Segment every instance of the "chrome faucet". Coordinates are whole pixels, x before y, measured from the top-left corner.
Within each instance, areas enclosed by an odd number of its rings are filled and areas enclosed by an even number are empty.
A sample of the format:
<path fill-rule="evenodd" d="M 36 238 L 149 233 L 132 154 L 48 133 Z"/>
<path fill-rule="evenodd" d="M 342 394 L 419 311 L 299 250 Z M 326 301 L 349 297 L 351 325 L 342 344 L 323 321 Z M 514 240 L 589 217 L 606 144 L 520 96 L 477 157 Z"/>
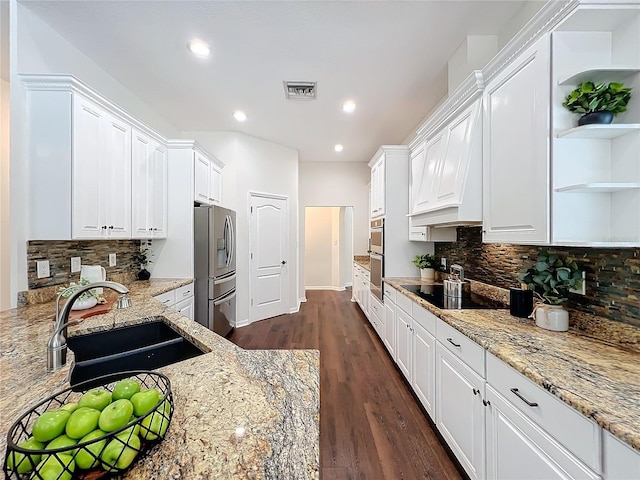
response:
<path fill-rule="evenodd" d="M 461 265 L 457 264 L 452 264 L 450 267 L 450 279 L 456 279 L 460 281 L 460 282 L 464 282 L 464 269 Z"/>
<path fill-rule="evenodd" d="M 121 294 L 117 301 L 116 306 L 117 309 L 127 308 L 131 306 L 131 300 L 125 295 L 130 291 L 123 285 L 115 282 L 107 281 L 102 281 L 80 286 L 72 286 L 62 291 L 58 296 L 56 302 L 56 318 L 54 327 L 54 331 L 47 344 L 47 372 L 56 371 L 66 364 L 67 348 L 66 338 L 68 326 L 81 323 L 83 319 L 73 320 L 68 319 L 72 306 L 81 294 L 91 289 L 100 287 L 112 289 Z M 59 310 L 60 297 L 72 291 L 61 312 Z"/>

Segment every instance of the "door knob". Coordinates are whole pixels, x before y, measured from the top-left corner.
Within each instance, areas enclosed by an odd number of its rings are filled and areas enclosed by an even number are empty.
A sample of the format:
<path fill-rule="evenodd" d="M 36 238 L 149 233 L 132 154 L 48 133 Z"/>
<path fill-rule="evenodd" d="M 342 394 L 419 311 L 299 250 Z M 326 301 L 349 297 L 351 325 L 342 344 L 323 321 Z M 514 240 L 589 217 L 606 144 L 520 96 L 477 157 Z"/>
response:
<path fill-rule="evenodd" d="M 285 265 L 287 263 L 284 259 L 281 263 L 283 265 Z"/>

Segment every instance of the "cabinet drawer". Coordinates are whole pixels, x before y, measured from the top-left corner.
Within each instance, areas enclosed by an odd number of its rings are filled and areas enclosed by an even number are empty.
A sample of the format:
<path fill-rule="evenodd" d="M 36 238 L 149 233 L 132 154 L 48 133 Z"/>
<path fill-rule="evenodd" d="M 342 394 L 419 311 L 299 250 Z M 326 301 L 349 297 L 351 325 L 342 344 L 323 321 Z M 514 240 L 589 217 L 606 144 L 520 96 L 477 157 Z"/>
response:
<path fill-rule="evenodd" d="M 440 319 L 437 319 L 436 326 L 437 338 L 439 342 L 476 372 L 483 378 L 485 378 L 485 353 L 484 349 L 463 334 Z"/>
<path fill-rule="evenodd" d="M 383 286 L 384 295 L 384 299 L 385 303 L 388 300 L 395 304 L 396 302 L 396 290 L 392 287 L 384 283 Z"/>
<path fill-rule="evenodd" d="M 174 290 L 175 294 L 175 301 L 178 302 L 188 298 L 193 297 L 194 293 L 194 282 L 189 284 L 185 285 Z"/>
<path fill-rule="evenodd" d="M 640 453 L 622 442 L 607 431 L 604 431 L 604 439 L 603 450 L 604 464 L 603 468 L 604 472 L 604 476 L 607 480 L 636 479 L 640 478 Z"/>
<path fill-rule="evenodd" d="M 175 304 L 176 300 L 175 294 L 175 290 L 171 290 L 171 291 L 163 293 L 154 297 L 155 299 L 168 306 Z"/>
<path fill-rule="evenodd" d="M 508 400 L 520 411 L 547 432 L 596 472 L 601 471 L 600 452 L 600 428 L 595 422 L 591 421 L 550 393 L 491 354 L 487 354 L 487 382 L 499 393 Z"/>
<path fill-rule="evenodd" d="M 430 312 L 416 303 L 414 302 L 412 306 L 412 318 L 432 335 L 435 336 L 436 334 L 436 322 L 438 319 L 435 315 Z"/>
<path fill-rule="evenodd" d="M 405 295 L 399 292 L 396 296 L 396 305 L 407 313 L 407 314 L 412 315 L 412 304 L 414 304 L 414 302 L 409 298 Z"/>
<path fill-rule="evenodd" d="M 381 319 L 385 316 L 384 307 L 375 296 L 371 294 L 370 297 L 371 301 L 370 306 L 372 312 L 376 317 L 377 319 Z"/>

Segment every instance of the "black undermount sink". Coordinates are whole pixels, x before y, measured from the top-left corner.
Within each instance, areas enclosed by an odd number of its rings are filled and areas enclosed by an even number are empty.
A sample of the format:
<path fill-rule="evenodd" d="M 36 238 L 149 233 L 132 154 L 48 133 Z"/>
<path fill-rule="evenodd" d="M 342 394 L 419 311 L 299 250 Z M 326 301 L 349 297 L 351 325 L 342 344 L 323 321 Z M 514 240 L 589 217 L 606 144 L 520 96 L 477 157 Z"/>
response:
<path fill-rule="evenodd" d="M 156 321 L 119 328 L 107 331 L 71 337 L 67 340 L 68 348 L 74 352 L 75 358 L 75 363 L 70 376 L 70 385 L 74 386 L 81 382 L 109 374 L 134 370 L 151 370 L 174 363 L 201 355 L 205 353 L 162 321 Z M 88 385 L 89 389 L 95 385 Z M 96 386 L 101 382 L 96 382 Z"/>

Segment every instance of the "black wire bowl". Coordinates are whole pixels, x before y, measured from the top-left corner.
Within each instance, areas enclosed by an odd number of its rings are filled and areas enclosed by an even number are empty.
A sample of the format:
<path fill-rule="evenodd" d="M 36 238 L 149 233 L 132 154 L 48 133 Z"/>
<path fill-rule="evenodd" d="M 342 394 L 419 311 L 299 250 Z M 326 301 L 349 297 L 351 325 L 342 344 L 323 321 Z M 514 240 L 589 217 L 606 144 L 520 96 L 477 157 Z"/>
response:
<path fill-rule="evenodd" d="M 174 407 L 170 381 L 165 375 L 150 371 L 129 371 L 115 373 L 86 381 L 61 391 L 44 400 L 28 410 L 11 427 L 7 436 L 7 445 L 3 468 L 5 479 L 16 480 L 34 479 L 39 480 L 91 480 L 119 476 L 134 466 L 137 461 L 149 454 L 153 446 L 164 439 L 172 418 Z M 118 381 L 125 378 L 137 380 L 143 389 L 156 388 L 160 393 L 160 400 L 156 407 L 125 426 L 102 437 L 67 447 L 53 449 L 31 450 L 17 446 L 29 438 L 36 419 L 46 412 L 59 409 L 66 403 L 77 401 L 85 392 L 99 385 L 111 392 Z M 167 426 L 149 435 L 144 439 L 138 436 L 141 428 L 147 433 L 150 431 L 141 424 L 150 415 L 159 416 L 150 418 L 148 422 L 156 421 Z M 80 451 L 87 460 L 87 454 L 94 465 L 91 469 L 85 470 L 76 467 L 75 461 Z M 110 445 L 119 448 L 120 453 L 106 463 L 101 456 Z M 46 470 L 43 465 L 46 457 L 50 465 Z M 126 459 L 135 453 L 135 458 L 131 463 Z M 9 469 L 9 463 L 13 464 L 13 469 Z M 48 472 L 49 468 L 58 474 Z"/>

